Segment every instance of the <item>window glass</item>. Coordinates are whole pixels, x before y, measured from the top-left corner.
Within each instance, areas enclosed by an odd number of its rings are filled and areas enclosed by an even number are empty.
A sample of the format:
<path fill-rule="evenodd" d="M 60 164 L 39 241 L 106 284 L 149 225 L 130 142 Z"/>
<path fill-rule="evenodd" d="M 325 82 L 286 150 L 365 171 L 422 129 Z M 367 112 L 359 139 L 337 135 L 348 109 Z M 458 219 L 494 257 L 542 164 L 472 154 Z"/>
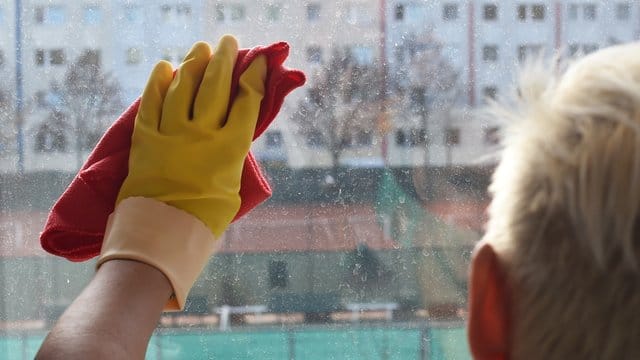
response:
<path fill-rule="evenodd" d="M 483 15 L 485 20 L 496 20 L 498 16 L 498 6 L 494 4 L 487 4 L 483 6 Z"/>
<path fill-rule="evenodd" d="M 445 4 L 443 7 L 443 19 L 446 20 L 455 20 L 458 18 L 459 14 L 458 5 L 456 4 Z"/>
<path fill-rule="evenodd" d="M 55 65 L 63 65 L 66 61 L 64 49 L 53 49 L 49 51 L 50 64 Z"/>
<path fill-rule="evenodd" d="M 544 20 L 545 16 L 545 6 L 541 4 L 537 4 L 532 6 L 532 18 L 535 20 Z"/>
<path fill-rule="evenodd" d="M 584 16 L 585 20 L 589 20 L 592 21 L 596 19 L 597 13 L 597 5 L 595 4 L 584 4 L 583 6 Z"/>
<path fill-rule="evenodd" d="M 141 6 L 133 5 L 126 5 L 124 8 L 124 18 L 127 22 L 132 23 L 141 23 L 143 19 L 142 7 Z"/>
<path fill-rule="evenodd" d="M 573 3 L 568 5 L 568 15 L 569 19 L 574 20 L 575 20 L 578 18 L 578 14 L 579 6 L 578 4 Z"/>
<path fill-rule="evenodd" d="M 266 8 L 266 12 L 267 18 L 270 22 L 275 22 L 280 21 L 282 9 L 282 5 L 278 3 L 274 4 L 268 4 Z"/>
<path fill-rule="evenodd" d="M 129 65 L 133 65 L 138 64 L 142 61 L 142 56 L 140 48 L 134 47 L 130 47 L 132 48 L 127 49 L 126 56 L 126 63 Z"/>
<path fill-rule="evenodd" d="M 311 46 L 307 48 L 307 61 L 313 63 L 321 63 L 322 61 L 322 48 L 318 46 Z"/>
<path fill-rule="evenodd" d="M 311 21 L 315 21 L 319 20 L 320 16 L 321 8 L 321 4 L 317 3 L 310 3 L 306 5 L 306 8 L 307 20 Z"/>
<path fill-rule="evenodd" d="M 90 6 L 86 6 L 83 11 L 83 19 L 86 24 L 91 25 L 95 25 L 100 23 L 102 19 L 102 11 L 100 7 L 96 5 L 92 5 Z"/>
<path fill-rule="evenodd" d="M 231 5 L 231 13 L 230 18 L 235 21 L 244 20 L 246 9 L 245 11 L 245 6 L 240 4 L 235 4 Z"/>
<path fill-rule="evenodd" d="M 527 5 L 518 5 L 517 11 L 517 15 L 519 20 L 526 20 L 527 18 Z"/>
<path fill-rule="evenodd" d="M 48 25 L 61 25 L 65 23 L 66 19 L 66 8 L 62 5 L 48 5 L 40 10 L 42 13 L 38 20 L 40 20 L 40 23 Z"/>
<path fill-rule="evenodd" d="M 483 48 L 483 60 L 488 62 L 492 62 L 497 61 L 498 57 L 498 50 L 497 46 L 493 45 L 485 45 Z"/>
<path fill-rule="evenodd" d="M 519 66 L 538 56 L 579 56 L 616 43 L 636 41 L 640 19 L 635 0 L 506 0 L 502 1 L 416 0 L 325 0 L 97 1 L 24 0 L 0 2 L 0 190 L 0 358 L 31 359 L 47 331 L 94 274 L 95 261 L 72 263 L 41 251 L 39 235 L 52 205 L 73 179 L 104 132 L 142 92 L 153 65 L 163 58 L 177 67 L 196 39 L 214 44 L 225 32 L 237 35 L 242 49 L 284 41 L 290 45 L 285 66 L 305 71 L 307 84 L 288 95 L 273 123 L 253 144 L 252 150 L 274 193 L 270 199 L 230 225 L 191 293 L 187 312 L 164 314 L 148 348 L 147 359 L 471 359 L 466 338 L 468 271 L 472 249 L 484 233 L 489 183 L 505 119 L 485 118 L 484 111 L 491 98 L 509 98 Z M 22 3 L 21 29 L 16 29 L 15 4 Z"/>
<path fill-rule="evenodd" d="M 630 16 L 631 8 L 631 4 L 629 3 L 617 3 L 616 6 L 616 18 L 619 20 L 629 20 Z"/>

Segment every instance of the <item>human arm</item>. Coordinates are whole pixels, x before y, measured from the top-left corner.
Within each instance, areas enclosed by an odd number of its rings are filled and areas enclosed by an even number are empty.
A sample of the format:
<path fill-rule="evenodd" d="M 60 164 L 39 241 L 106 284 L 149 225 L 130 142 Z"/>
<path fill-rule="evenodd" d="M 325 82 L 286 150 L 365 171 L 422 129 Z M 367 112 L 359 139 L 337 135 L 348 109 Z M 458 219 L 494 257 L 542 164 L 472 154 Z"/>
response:
<path fill-rule="evenodd" d="M 174 76 L 171 65 L 165 61 L 156 65 L 143 94 L 133 133 L 128 175 L 123 184 L 106 230 L 96 276 L 56 325 L 42 346 L 41 358 L 69 358 L 55 353 L 63 346 L 67 355 L 87 348 L 95 351 L 91 358 L 114 351 L 125 351 L 124 358 L 143 356 L 150 336 L 163 310 L 182 310 L 189 291 L 215 248 L 215 241 L 227 227 L 240 206 L 239 190 L 243 164 L 250 147 L 264 91 L 266 59 L 258 56 L 240 77 L 238 91 L 234 99 L 230 99 L 231 75 L 236 61 L 237 43 L 233 37 L 224 36 L 212 57 L 210 46 L 204 43 L 196 43 Z M 82 340 L 75 340 L 75 328 L 89 330 Z M 131 330 L 119 331 L 124 328 L 136 330 L 136 336 L 121 338 Z M 87 340 L 99 340 L 103 335 L 107 337 L 107 343 L 100 341 L 92 344 Z M 97 312 L 91 316 L 84 316 L 88 312 Z M 111 310 L 119 313 L 112 317 Z"/>
<path fill-rule="evenodd" d="M 157 324 L 165 304 L 172 292 L 171 285 L 165 276 L 156 268 L 140 262 L 125 260 L 112 260 L 100 267 L 89 284 L 67 309 L 47 336 L 35 359 L 112 359 L 143 358 L 151 335 Z"/>

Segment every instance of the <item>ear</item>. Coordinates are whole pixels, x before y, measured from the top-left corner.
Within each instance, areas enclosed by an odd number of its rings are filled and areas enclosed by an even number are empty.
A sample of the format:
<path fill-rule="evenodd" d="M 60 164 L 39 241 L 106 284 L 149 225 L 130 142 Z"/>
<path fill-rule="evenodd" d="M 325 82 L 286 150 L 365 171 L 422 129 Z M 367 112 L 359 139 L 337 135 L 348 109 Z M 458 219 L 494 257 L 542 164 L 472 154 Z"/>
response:
<path fill-rule="evenodd" d="M 475 360 L 502 359 L 507 359 L 509 352 L 509 293 L 505 274 L 500 264 L 496 253 L 491 245 L 481 241 L 476 250 L 472 261 L 470 278 L 468 335 L 471 351 Z"/>

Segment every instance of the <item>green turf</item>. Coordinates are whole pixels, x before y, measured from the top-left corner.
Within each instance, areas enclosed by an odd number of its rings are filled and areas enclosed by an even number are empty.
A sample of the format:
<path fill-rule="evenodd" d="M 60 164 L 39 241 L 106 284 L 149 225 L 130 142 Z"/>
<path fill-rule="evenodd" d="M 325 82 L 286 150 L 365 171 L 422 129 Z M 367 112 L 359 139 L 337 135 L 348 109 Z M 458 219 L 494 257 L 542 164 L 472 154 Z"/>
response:
<path fill-rule="evenodd" d="M 463 360 L 470 359 L 464 328 L 432 328 L 428 330 L 410 327 L 355 326 L 353 327 L 317 327 L 288 329 L 284 328 L 251 330 L 240 330 L 225 332 L 195 330 L 191 331 L 177 330 L 165 330 L 153 336 L 148 349 L 146 359 L 153 360 L 214 359 L 237 360 L 261 359 L 286 360 L 294 359 L 313 360 L 391 360 L 420 359 L 423 352 L 428 360 Z M 0 359 L 32 359 L 43 339 L 45 334 L 17 335 L 0 336 Z"/>

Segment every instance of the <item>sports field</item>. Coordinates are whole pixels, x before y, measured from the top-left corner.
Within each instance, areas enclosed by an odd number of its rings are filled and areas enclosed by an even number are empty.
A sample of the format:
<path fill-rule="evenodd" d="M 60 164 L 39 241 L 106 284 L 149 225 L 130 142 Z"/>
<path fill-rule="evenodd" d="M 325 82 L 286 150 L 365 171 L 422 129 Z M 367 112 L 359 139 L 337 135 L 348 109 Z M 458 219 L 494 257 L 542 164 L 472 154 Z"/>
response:
<path fill-rule="evenodd" d="M 283 327 L 228 331 L 224 332 L 201 329 L 186 330 L 180 329 L 162 329 L 152 338 L 146 358 L 151 360 L 188 359 L 230 359 L 237 360 L 260 359 L 289 360 L 293 359 L 312 360 L 366 360 L 388 360 L 421 359 L 446 360 L 470 359 L 463 327 L 374 326 L 361 325 L 353 326 Z M 0 340 L 0 359 L 32 359 L 44 337 L 43 333 L 36 334 L 14 334 L 3 336 Z"/>

